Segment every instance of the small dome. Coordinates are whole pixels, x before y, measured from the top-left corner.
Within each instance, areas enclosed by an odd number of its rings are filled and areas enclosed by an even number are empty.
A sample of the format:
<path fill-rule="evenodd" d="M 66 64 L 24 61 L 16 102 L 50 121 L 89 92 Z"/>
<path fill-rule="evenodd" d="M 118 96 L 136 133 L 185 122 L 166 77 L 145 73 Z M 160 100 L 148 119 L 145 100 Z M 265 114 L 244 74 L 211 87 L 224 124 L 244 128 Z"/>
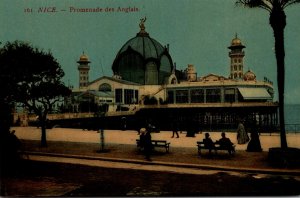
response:
<path fill-rule="evenodd" d="M 240 39 L 236 37 L 236 38 L 233 39 L 231 43 L 232 46 L 237 46 L 242 45 L 242 44 Z"/>
<path fill-rule="evenodd" d="M 247 81 L 255 81 L 256 79 L 256 75 L 250 70 L 248 70 L 244 75 L 244 80 Z"/>
<path fill-rule="evenodd" d="M 80 57 L 80 61 L 88 61 L 88 56 L 84 54 L 83 53 Z"/>
<path fill-rule="evenodd" d="M 231 46 L 227 47 L 232 50 L 237 49 L 242 49 L 246 47 L 242 44 L 241 40 L 237 37 L 237 33 L 235 36 L 235 38 L 233 38 L 231 42 Z"/>
<path fill-rule="evenodd" d="M 89 59 L 87 55 L 83 53 L 80 57 L 79 59 L 80 60 L 76 62 L 80 63 L 90 63 Z"/>

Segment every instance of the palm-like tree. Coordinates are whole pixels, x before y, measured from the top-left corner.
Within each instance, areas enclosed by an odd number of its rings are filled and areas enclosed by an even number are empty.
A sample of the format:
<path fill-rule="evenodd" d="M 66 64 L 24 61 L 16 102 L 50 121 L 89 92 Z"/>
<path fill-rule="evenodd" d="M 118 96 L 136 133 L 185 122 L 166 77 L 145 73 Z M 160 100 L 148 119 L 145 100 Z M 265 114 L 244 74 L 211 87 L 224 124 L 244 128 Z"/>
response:
<path fill-rule="evenodd" d="M 286 24 L 286 17 L 284 9 L 289 6 L 300 2 L 300 0 L 237 0 L 236 3 L 238 5 L 243 5 L 250 8 L 261 8 L 268 11 L 270 14 L 269 18 L 269 22 L 273 30 L 275 41 L 275 53 L 277 64 L 277 82 L 278 86 L 279 104 L 279 120 L 280 128 L 281 148 L 286 150 L 287 146 L 286 133 L 285 129 L 284 110 L 284 95 L 285 73 L 285 63 L 284 58 L 285 60 L 284 37 L 284 31 Z"/>

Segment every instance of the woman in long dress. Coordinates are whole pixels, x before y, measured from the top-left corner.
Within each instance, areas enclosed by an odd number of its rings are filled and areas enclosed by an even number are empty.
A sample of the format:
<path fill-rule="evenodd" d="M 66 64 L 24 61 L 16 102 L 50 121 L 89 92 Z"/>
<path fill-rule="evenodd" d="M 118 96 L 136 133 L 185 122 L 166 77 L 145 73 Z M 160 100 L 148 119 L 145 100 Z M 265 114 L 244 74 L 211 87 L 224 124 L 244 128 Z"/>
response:
<path fill-rule="evenodd" d="M 238 125 L 237 134 L 237 138 L 238 144 L 244 144 L 248 142 L 249 141 L 249 137 L 242 122 L 241 121 Z"/>

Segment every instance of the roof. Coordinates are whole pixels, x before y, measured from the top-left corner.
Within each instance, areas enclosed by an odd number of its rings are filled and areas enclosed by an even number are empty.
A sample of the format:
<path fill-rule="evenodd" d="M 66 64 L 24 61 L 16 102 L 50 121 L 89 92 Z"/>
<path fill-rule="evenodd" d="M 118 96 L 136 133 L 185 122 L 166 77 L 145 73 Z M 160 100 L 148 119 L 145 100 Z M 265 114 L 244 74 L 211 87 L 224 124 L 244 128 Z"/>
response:
<path fill-rule="evenodd" d="M 141 36 L 138 34 L 137 36 L 131 39 L 124 44 L 120 50 L 117 56 L 121 54 L 126 51 L 129 47 L 133 50 L 137 52 L 142 55 L 145 59 L 152 58 L 159 58 L 162 53 L 164 52 L 164 48 L 159 42 L 152 38 L 148 36 Z"/>
<path fill-rule="evenodd" d="M 87 91 L 80 94 L 77 96 L 79 97 L 83 96 L 87 94 L 99 97 L 113 97 L 113 93 L 111 92 L 107 92 L 92 90 L 87 90 Z"/>
<path fill-rule="evenodd" d="M 113 77 L 103 76 L 89 83 L 90 86 L 92 84 L 103 79 L 107 79 L 113 81 L 123 84 L 130 85 L 142 85 L 137 83 L 124 80 L 115 78 Z"/>

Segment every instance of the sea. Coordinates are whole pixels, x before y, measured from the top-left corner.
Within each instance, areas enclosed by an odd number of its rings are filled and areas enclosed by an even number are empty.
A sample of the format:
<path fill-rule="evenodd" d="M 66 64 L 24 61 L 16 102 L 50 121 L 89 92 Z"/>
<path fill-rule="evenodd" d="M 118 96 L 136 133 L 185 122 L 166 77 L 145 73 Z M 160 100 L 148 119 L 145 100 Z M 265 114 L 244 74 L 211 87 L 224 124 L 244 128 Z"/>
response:
<path fill-rule="evenodd" d="M 300 133 L 300 104 L 286 104 L 285 107 L 285 117 L 286 131 L 289 132 L 296 132 Z"/>

